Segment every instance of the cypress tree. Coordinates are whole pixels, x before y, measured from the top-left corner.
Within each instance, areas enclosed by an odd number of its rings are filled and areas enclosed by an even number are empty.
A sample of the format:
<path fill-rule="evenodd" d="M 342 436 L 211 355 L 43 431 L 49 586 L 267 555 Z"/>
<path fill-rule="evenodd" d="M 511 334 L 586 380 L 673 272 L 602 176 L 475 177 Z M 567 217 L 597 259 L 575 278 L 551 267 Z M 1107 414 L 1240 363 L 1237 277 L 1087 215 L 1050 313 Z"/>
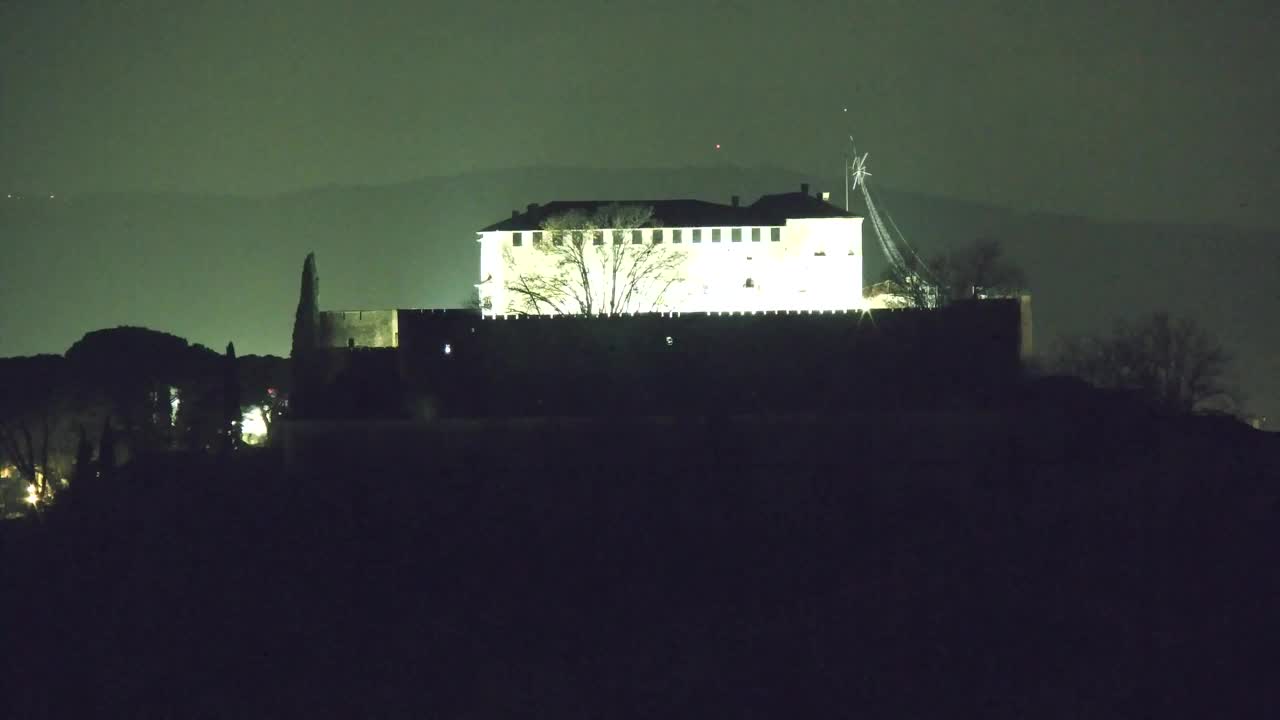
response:
<path fill-rule="evenodd" d="M 93 448 L 83 425 L 78 425 L 78 439 L 73 476 L 73 487 L 78 487 L 82 489 L 84 485 L 90 482 L 94 472 L 92 465 Z"/>
<path fill-rule="evenodd" d="M 77 445 L 70 486 L 65 497 L 71 506 L 83 507 L 88 504 L 86 500 L 86 495 L 94 492 L 99 485 L 94 481 L 93 446 L 83 425 L 79 424 L 77 429 L 78 433 Z"/>
<path fill-rule="evenodd" d="M 108 417 L 104 421 L 100 437 L 98 455 L 98 468 L 102 477 L 107 478 L 112 475 L 116 466 L 116 441 L 114 435 L 114 430 Z"/>
<path fill-rule="evenodd" d="M 319 303 L 318 299 L 319 287 L 315 256 L 313 252 L 306 256 L 301 278 L 300 295 L 295 317 L 295 323 L 293 329 L 291 357 L 297 359 L 299 355 L 316 348 L 319 313 Z"/>
<path fill-rule="evenodd" d="M 241 394 L 238 373 L 238 364 L 234 344 L 229 342 L 224 356 L 221 425 L 220 434 L 224 435 L 223 449 L 229 451 L 235 450 L 239 446 L 241 438 Z"/>
<path fill-rule="evenodd" d="M 314 351 L 318 345 L 319 321 L 319 283 L 314 252 L 306 256 L 301 278 L 300 293 L 293 330 L 291 356 L 293 379 L 293 397 L 291 401 L 291 414 L 302 414 L 312 384 L 311 379 L 314 374 Z"/>

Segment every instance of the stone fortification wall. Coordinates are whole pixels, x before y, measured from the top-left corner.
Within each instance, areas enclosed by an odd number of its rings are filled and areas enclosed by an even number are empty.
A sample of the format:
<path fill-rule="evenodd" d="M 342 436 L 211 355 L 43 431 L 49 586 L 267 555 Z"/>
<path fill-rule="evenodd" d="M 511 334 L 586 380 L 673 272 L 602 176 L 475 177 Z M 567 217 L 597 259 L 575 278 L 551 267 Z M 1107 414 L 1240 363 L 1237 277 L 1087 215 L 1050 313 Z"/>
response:
<path fill-rule="evenodd" d="M 793 411 L 920 407 L 987 402 L 1006 390 L 1019 376 L 1023 334 L 1023 309 L 1017 299 L 961 303 L 939 311 L 901 310 L 864 312 L 646 315 L 615 317 L 538 317 L 482 318 L 470 312 L 400 312 L 400 377 L 407 392 L 431 398 L 432 405 L 447 415 L 513 415 Z"/>
<path fill-rule="evenodd" d="M 329 348 L 357 347 L 378 348 L 396 347 L 398 343 L 398 310 L 386 310 L 336 311 L 320 312 L 318 340 L 320 347 Z"/>

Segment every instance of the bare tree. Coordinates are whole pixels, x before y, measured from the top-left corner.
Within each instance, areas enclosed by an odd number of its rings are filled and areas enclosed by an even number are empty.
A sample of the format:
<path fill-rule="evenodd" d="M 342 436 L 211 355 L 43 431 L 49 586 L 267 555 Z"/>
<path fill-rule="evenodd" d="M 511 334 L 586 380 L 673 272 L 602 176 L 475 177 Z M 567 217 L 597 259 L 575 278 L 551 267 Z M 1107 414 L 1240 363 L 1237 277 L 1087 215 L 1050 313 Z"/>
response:
<path fill-rule="evenodd" d="M 58 487 L 55 482 L 67 468 L 74 440 L 70 425 L 86 412 L 68 386 L 63 359 L 57 356 L 39 356 L 27 358 L 12 358 L 0 363 L 0 377 L 3 387 L 0 391 L 0 454 L 16 471 L 17 477 L 34 489 L 33 495 L 38 506 L 50 499 Z"/>
<path fill-rule="evenodd" d="M 1028 285 L 1025 273 L 1005 256 L 1002 244 L 997 239 L 981 238 L 965 246 L 923 260 L 913 255 L 907 259 L 907 266 L 901 270 L 890 269 L 885 283 L 899 298 L 898 305 L 905 307 L 938 308 L 959 300 L 1015 296 L 1026 289 Z"/>
<path fill-rule="evenodd" d="M 657 227 L 651 207 L 611 203 L 590 213 L 574 210 L 550 217 L 542 225 L 544 239 L 534 243 L 532 250 L 539 258 L 537 262 L 519 262 L 508 247 L 504 253 L 509 276 L 505 289 L 516 298 L 511 304 L 516 311 L 531 314 L 594 315 L 652 311 L 661 308 L 671 287 L 684 279 L 680 275 L 685 255 L 665 244 L 648 241 L 633 242 L 633 230 Z"/>
<path fill-rule="evenodd" d="M 947 257 L 945 278 L 951 299 L 961 299 L 1015 296 L 1026 290 L 1028 283 L 1024 271 L 1005 256 L 1002 244 L 997 239 L 981 238 Z"/>
<path fill-rule="evenodd" d="M 1172 318 L 1168 313 L 1156 312 L 1133 323 L 1118 322 L 1111 335 L 1104 337 L 1077 336 L 1061 340 L 1050 360 L 1051 367 L 1058 372 L 1075 375 L 1099 387 L 1137 390 L 1159 408 L 1176 412 L 1232 409 L 1239 401 L 1239 395 L 1227 381 L 1232 361 L 1230 355 L 1210 333 L 1189 318 Z"/>
<path fill-rule="evenodd" d="M 57 424 L 58 416 L 43 405 L 22 412 L 8 415 L 0 425 L 0 448 L 16 469 L 19 476 L 34 489 L 34 496 L 38 502 L 45 502 L 54 490 L 50 482 L 50 445 L 58 429 Z"/>
<path fill-rule="evenodd" d="M 890 299 L 886 305 L 891 308 L 919 308 L 934 309 L 943 306 L 942 296 L 937 285 L 924 278 L 933 276 L 928 266 L 918 258 L 912 257 L 905 268 L 889 268 L 882 281 L 872 286 L 877 293 L 885 293 Z"/>

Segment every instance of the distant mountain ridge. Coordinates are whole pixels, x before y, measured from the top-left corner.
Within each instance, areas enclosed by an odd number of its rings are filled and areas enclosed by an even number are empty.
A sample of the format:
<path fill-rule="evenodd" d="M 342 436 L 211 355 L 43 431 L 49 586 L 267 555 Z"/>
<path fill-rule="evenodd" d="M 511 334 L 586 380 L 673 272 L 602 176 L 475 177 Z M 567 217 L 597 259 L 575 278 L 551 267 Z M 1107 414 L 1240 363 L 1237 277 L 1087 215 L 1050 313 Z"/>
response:
<path fill-rule="evenodd" d="M 661 169 L 522 168 L 429 178 L 380 186 L 330 186 L 269 196 L 220 196 L 155 193 L 94 194 L 0 204 L 0 239 L 10 254 L 0 266 L 0 304 L 6 316 L 0 331 L 0 356 L 62 351 L 88 330 L 119 325 L 141 325 L 173 333 L 215 348 L 233 339 L 243 353 L 287 353 L 301 261 L 308 250 L 317 252 L 324 309 L 459 306 L 465 299 L 479 267 L 474 231 L 532 203 L 563 199 L 691 198 L 727 203 L 733 194 L 748 202 L 763 194 L 794 191 L 804 182 L 843 205 L 842 179 L 812 177 L 777 168 L 721 166 Z M 1191 315 L 1216 331 L 1239 358 L 1243 386 L 1263 410 L 1280 415 L 1280 333 L 1269 318 L 1280 316 L 1280 232 L 1221 227 L 1107 222 L 1049 213 L 1021 211 L 877 187 L 877 199 L 922 254 L 985 236 L 1000 238 L 1031 278 L 1037 347 L 1042 348 L 1057 334 L 1105 328 L 1112 319 L 1160 308 Z M 872 237 L 865 233 L 868 282 L 883 272 L 883 261 Z"/>

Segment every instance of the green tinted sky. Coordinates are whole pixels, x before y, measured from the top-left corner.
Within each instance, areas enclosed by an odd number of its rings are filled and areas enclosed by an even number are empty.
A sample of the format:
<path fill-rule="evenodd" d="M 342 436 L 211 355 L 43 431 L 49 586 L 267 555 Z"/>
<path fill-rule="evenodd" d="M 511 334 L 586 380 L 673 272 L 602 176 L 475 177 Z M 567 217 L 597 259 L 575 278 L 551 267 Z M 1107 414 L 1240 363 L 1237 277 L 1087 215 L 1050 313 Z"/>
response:
<path fill-rule="evenodd" d="M 576 2 L 387 2 L 186 0 L 182 2 L 11 0 L 0 5 L 0 184 L 24 192 L 147 189 L 255 193 L 331 183 L 390 181 L 476 169 L 553 163 L 604 166 L 673 166 L 722 162 L 775 164 L 806 172 L 833 173 L 847 126 L 855 130 L 881 180 L 901 187 L 1027 208 L 1114 217 L 1226 222 L 1277 227 L 1267 207 L 1280 192 L 1277 9 L 1265 2 L 891 2 Z"/>

